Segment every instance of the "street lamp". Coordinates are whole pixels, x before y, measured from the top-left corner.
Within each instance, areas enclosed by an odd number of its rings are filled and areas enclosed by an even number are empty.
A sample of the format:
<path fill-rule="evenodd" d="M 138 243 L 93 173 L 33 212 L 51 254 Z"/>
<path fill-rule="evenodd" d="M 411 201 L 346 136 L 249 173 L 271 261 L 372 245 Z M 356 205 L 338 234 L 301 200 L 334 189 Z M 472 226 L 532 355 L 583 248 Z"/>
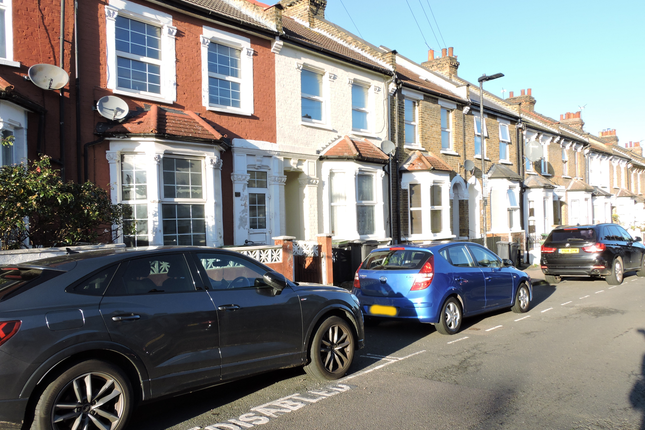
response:
<path fill-rule="evenodd" d="M 484 247 L 488 248 L 487 243 L 486 225 L 487 221 L 485 202 L 485 191 L 487 183 L 487 180 L 485 172 L 485 136 L 484 105 L 483 82 L 493 80 L 505 76 L 501 73 L 497 73 L 489 76 L 485 74 L 478 78 L 480 89 L 480 120 L 481 160 L 482 182 L 482 187 L 481 204 L 483 211 L 483 243 Z"/>

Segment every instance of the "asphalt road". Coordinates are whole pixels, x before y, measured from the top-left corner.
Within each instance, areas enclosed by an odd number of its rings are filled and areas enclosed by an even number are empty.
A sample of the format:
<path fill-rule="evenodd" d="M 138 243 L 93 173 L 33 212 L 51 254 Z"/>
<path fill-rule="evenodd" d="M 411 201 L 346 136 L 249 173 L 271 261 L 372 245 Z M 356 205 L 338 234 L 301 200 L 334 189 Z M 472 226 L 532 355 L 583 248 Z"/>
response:
<path fill-rule="evenodd" d="M 536 285 L 531 311 L 523 315 L 508 311 L 466 320 L 457 336 L 442 336 L 432 326 L 406 323 L 387 323 L 367 329 L 367 347 L 359 352 L 348 376 L 334 383 L 316 383 L 300 369 L 289 369 L 142 406 L 136 412 L 128 429 L 145 430 L 247 429 L 260 426 L 262 430 L 351 429 L 645 429 L 645 279 L 630 275 L 622 285 L 613 287 L 602 281 L 568 279 L 556 286 Z"/>

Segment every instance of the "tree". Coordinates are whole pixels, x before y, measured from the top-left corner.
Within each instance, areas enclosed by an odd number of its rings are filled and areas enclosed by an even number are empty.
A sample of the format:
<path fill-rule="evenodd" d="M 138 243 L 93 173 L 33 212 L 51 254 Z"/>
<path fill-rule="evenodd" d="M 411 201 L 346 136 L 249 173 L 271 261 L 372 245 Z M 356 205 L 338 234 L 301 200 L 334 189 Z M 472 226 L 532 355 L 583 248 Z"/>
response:
<path fill-rule="evenodd" d="M 0 238 L 3 249 L 14 249 L 24 247 L 27 241 L 30 246 L 40 246 L 47 247 L 112 241 L 114 228 L 122 224 L 122 207 L 111 203 L 108 193 L 103 189 L 90 182 L 79 184 L 72 182 L 64 183 L 61 179 L 58 171 L 52 168 L 49 157 L 43 156 L 27 165 L 21 164 L 1 167 L 0 172 Z"/>

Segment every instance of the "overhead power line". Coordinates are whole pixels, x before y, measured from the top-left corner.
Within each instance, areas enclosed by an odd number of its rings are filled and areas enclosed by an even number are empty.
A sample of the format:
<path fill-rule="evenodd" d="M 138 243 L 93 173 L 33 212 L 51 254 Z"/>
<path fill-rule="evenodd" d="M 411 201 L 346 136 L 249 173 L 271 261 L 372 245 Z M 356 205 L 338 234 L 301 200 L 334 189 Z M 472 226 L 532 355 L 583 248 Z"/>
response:
<path fill-rule="evenodd" d="M 438 46 L 441 47 L 446 47 L 441 45 L 434 30 L 433 26 L 430 21 L 424 7 L 422 2 L 419 0 L 419 3 L 422 9 L 427 21 L 434 36 Z"/>
<path fill-rule="evenodd" d="M 427 2 L 434 20 L 438 31 L 442 39 L 444 48 L 446 47 L 446 44 L 442 34 L 439 26 L 436 19 L 431 6 L 430 5 L 429 0 L 426 0 Z"/>
<path fill-rule="evenodd" d="M 340 0 L 341 4 L 345 10 L 356 30 L 361 38 L 364 39 L 364 37 L 363 37 L 349 12 L 345 6 L 342 0 Z"/>
<path fill-rule="evenodd" d="M 428 43 L 418 22 L 416 19 L 414 12 L 413 12 L 408 0 L 406 0 L 406 2 L 408 6 L 412 16 L 417 26 L 428 49 L 432 49 L 431 48 Z"/>

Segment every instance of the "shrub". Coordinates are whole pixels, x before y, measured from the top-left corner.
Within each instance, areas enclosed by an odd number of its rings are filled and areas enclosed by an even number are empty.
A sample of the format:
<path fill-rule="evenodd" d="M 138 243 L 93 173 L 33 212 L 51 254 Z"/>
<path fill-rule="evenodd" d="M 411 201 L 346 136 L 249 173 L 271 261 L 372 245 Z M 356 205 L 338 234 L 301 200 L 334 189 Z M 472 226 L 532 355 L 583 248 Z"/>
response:
<path fill-rule="evenodd" d="M 107 192 L 103 189 L 89 182 L 81 184 L 70 182 L 64 183 L 61 179 L 58 171 L 52 168 L 49 157 L 43 156 L 38 160 L 25 164 L 5 166 L 0 169 L 0 239 L 2 243 L 2 249 L 13 249 L 24 247 L 27 241 L 30 246 L 43 247 L 70 245 L 82 243 L 111 242 L 113 238 L 113 229 L 121 225 L 122 206 L 112 204 Z"/>

